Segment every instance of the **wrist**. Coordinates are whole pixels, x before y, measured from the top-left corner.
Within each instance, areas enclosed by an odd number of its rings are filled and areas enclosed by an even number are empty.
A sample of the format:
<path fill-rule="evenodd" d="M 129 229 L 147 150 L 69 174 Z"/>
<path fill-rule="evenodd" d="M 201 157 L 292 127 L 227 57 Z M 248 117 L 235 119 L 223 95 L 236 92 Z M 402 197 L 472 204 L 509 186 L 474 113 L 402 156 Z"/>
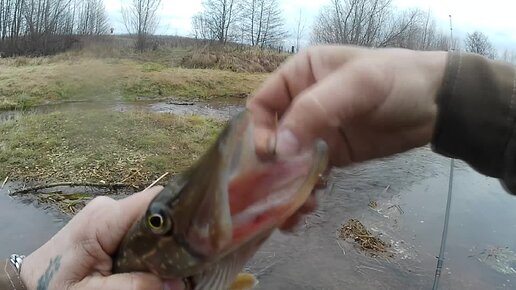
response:
<path fill-rule="evenodd" d="M 423 54 L 419 59 L 423 62 L 422 67 L 424 76 L 428 76 L 430 95 L 432 98 L 433 102 L 436 102 L 439 93 L 443 85 L 448 58 L 448 52 L 444 51 L 425 51 L 423 52 L 419 52 Z"/>
<path fill-rule="evenodd" d="M 35 287 L 34 278 L 34 274 L 32 268 L 32 261 L 31 256 L 27 256 L 29 257 L 24 258 L 20 269 L 19 276 L 26 289 L 29 290 L 36 289 Z"/>

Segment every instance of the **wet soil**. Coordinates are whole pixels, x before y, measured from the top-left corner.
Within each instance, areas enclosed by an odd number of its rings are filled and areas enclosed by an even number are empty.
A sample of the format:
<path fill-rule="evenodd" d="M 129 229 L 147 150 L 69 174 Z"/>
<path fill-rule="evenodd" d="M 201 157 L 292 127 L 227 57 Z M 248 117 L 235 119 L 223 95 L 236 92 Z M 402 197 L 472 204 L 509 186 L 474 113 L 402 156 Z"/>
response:
<path fill-rule="evenodd" d="M 317 193 L 320 204 L 319 209 L 307 217 L 294 233 L 275 232 L 246 267 L 258 276 L 259 282 L 258 289 L 430 289 L 433 282 L 444 220 L 450 160 L 433 153 L 427 146 L 401 154 L 333 171 L 327 188 Z M 497 180 L 480 175 L 462 162 L 456 162 L 454 185 L 449 231 L 439 289 L 516 289 L 516 274 L 510 270 L 516 268 L 516 222 L 516 198 L 503 190 Z M 6 196 L 7 186 L 0 193 L 0 256 L 6 256 L 12 252 L 29 253 L 49 238 L 68 221 L 56 209 L 29 197 L 13 199 Z M 113 104 L 115 110 L 139 109 L 184 114 L 198 114 L 226 118 L 242 109 L 239 105 L 197 104 L 168 104 L 164 103 Z M 372 256 L 361 250 L 354 239 L 342 239 L 338 232 L 351 218 L 359 221 L 369 233 L 389 245 L 390 256 Z M 85 108 L 75 104 L 70 106 L 80 110 Z"/>

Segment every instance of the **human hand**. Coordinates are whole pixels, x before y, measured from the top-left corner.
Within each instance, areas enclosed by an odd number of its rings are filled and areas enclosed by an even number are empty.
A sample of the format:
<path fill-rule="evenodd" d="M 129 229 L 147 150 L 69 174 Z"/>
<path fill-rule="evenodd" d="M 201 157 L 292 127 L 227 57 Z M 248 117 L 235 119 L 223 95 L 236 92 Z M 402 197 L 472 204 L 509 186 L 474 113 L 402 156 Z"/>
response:
<path fill-rule="evenodd" d="M 181 281 L 163 281 L 153 274 L 147 273 L 135 273 L 112 274 L 112 257 L 126 233 L 135 221 L 139 218 L 155 195 L 162 190 L 162 187 L 155 187 L 118 201 L 105 197 L 98 197 L 93 200 L 82 210 L 48 242 L 24 259 L 21 269 L 21 277 L 28 289 L 77 289 L 126 289 L 131 290 L 144 289 L 155 290 L 170 289 L 184 289 Z"/>
<path fill-rule="evenodd" d="M 389 155 L 427 144 L 431 139 L 437 115 L 437 106 L 435 100 L 443 78 L 447 56 L 446 52 L 426 52 L 401 49 L 374 49 L 346 46 L 323 46 L 309 49 L 291 58 L 274 73 L 247 103 L 247 107 L 253 114 L 256 127 L 255 142 L 258 155 L 266 155 L 276 152 L 280 154 L 294 154 L 303 147 L 312 145 L 315 138 L 322 138 L 328 143 L 330 151 L 330 166 L 342 166 Z M 300 212 L 307 212 L 315 208 L 315 200 L 312 195 Z M 287 224 L 290 228 L 300 216 L 294 216 Z M 275 119 L 276 113 L 280 118 L 277 129 Z"/>

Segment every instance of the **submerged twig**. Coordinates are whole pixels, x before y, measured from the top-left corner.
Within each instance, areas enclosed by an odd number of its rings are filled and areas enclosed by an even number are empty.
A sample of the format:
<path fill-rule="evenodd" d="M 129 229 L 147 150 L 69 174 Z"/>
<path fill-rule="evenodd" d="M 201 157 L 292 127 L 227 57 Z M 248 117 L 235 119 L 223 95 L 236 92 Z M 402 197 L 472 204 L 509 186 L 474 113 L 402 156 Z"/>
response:
<path fill-rule="evenodd" d="M 383 270 L 372 267 L 367 266 L 363 265 L 359 265 L 357 266 L 356 267 L 356 268 L 361 269 L 367 269 L 379 272 L 384 272 Z"/>
<path fill-rule="evenodd" d="M 162 179 L 167 175 L 170 173 L 168 172 L 166 172 L 157 179 L 147 187 L 144 190 L 144 191 L 147 190 L 152 187 L 158 182 Z"/>
<path fill-rule="evenodd" d="M 387 185 L 380 195 L 381 196 L 382 196 L 387 192 L 390 187 L 390 185 Z"/>
<path fill-rule="evenodd" d="M 3 188 L 8 180 L 9 179 L 9 175 L 8 177 L 7 175 L 3 182 L 0 188 L 0 189 L 4 189 Z"/>
<path fill-rule="evenodd" d="M 169 104 L 174 105 L 189 106 L 194 105 L 196 104 L 193 102 L 189 102 L 173 101 L 169 101 L 165 103 Z"/>
<path fill-rule="evenodd" d="M 344 256 L 346 253 L 343 247 L 338 240 L 337 238 L 336 240 L 335 240 L 341 250 L 342 250 Z"/>
<path fill-rule="evenodd" d="M 134 188 L 134 186 L 132 185 L 121 183 L 105 184 L 107 183 L 90 183 L 70 182 L 62 182 L 58 183 L 53 183 L 47 184 L 31 187 L 26 188 L 9 193 L 9 195 L 13 195 L 22 194 L 34 191 L 56 187 L 62 186 L 77 187 L 83 186 L 84 187 L 90 187 L 107 188 L 111 189 L 130 188 L 128 187 Z"/>

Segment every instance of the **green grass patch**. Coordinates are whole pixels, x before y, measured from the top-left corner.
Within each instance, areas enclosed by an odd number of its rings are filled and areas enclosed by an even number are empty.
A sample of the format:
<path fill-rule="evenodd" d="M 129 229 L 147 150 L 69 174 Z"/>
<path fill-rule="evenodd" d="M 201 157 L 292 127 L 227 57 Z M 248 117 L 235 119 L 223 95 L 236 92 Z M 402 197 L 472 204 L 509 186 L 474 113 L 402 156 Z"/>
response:
<path fill-rule="evenodd" d="M 190 69 L 171 67 L 161 63 L 123 59 L 77 57 L 72 59 L 45 62 L 41 61 L 36 65 L 20 65 L 13 60 L 0 62 L 0 109 L 24 108 L 47 103 L 55 103 L 71 100 L 131 100 L 143 97 L 147 99 L 161 99 L 171 97 L 198 98 L 205 99 L 216 97 L 245 97 L 258 88 L 268 75 L 264 73 L 238 73 L 229 71 L 206 69 Z M 28 61 L 24 58 L 23 64 Z"/>
<path fill-rule="evenodd" d="M 192 164 L 215 138 L 224 122 L 198 117 L 185 117 L 168 114 L 161 114 L 141 112 L 115 112 L 107 111 L 62 112 L 58 112 L 44 115 L 28 115 L 17 120 L 0 124 L 0 133 L 3 137 L 0 141 L 0 176 L 10 176 L 10 180 L 56 182 L 97 182 L 116 183 L 121 182 L 131 184 L 141 188 L 146 186 L 165 172 L 177 174 Z"/>

